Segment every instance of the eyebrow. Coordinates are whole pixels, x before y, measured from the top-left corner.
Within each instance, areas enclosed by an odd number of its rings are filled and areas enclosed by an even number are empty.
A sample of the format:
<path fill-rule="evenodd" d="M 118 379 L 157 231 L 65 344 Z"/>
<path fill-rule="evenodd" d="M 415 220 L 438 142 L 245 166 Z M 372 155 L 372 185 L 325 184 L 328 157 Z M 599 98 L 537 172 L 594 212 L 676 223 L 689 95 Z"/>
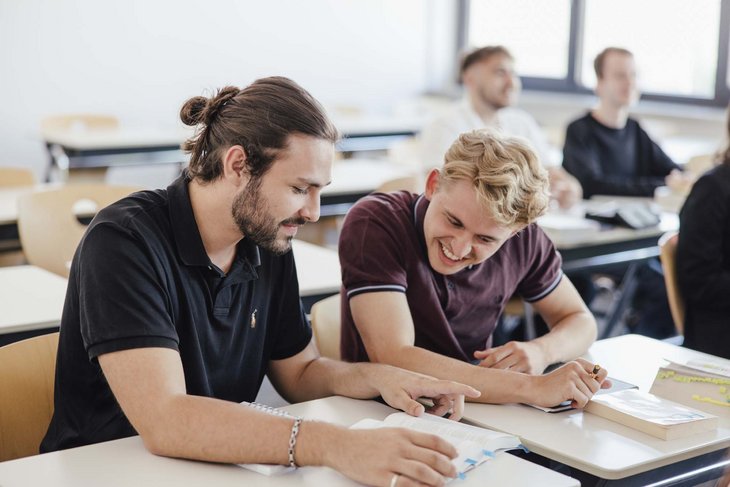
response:
<path fill-rule="evenodd" d="M 457 217 L 447 210 L 443 210 L 449 219 L 453 220 L 459 225 L 463 227 L 464 227 L 464 225 L 462 221 Z M 476 236 L 482 239 L 483 239 L 487 240 L 491 242 L 495 242 L 499 240 L 498 239 L 492 236 L 488 235 L 477 234 Z"/>
<path fill-rule="evenodd" d="M 324 184 L 321 184 L 315 181 L 305 178 L 299 177 L 301 178 L 297 178 L 297 182 L 307 185 L 308 187 L 321 188 L 325 186 L 327 186 L 331 184 L 331 180 Z"/>

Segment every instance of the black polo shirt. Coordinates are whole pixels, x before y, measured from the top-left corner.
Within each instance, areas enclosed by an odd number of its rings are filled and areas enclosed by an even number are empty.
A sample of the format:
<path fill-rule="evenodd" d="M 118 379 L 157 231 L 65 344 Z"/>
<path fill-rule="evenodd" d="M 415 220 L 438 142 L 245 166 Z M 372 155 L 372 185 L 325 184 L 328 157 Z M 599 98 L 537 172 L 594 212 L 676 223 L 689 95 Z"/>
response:
<path fill-rule="evenodd" d="M 42 452 L 67 448 L 130 436 L 136 434 L 115 400 L 96 358 L 100 355 L 120 350 L 149 347 L 163 347 L 178 351 L 182 362 L 188 394 L 239 402 L 255 400 L 269 360 L 289 358 L 304 349 L 311 339 L 311 331 L 301 306 L 293 253 L 277 256 L 244 239 L 238 244 L 236 257 L 228 275 L 214 266 L 206 254 L 190 203 L 187 180 L 182 176 L 165 190 L 138 192 L 102 210 L 91 223 L 74 256 L 62 319 L 55 384 L 55 410 L 48 432 L 41 445 Z"/>

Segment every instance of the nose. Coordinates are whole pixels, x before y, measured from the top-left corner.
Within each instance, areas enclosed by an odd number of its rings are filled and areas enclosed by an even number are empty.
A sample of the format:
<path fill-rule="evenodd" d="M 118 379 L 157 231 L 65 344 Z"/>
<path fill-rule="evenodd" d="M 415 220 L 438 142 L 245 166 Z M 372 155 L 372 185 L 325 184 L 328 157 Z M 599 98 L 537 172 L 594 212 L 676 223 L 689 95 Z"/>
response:
<path fill-rule="evenodd" d="M 472 249 L 470 237 L 465 233 L 463 233 L 453 239 L 451 243 L 451 249 L 454 254 L 459 258 L 463 258 L 470 254 Z"/>
<path fill-rule="evenodd" d="M 315 222 L 319 220 L 320 214 L 320 196 L 318 191 L 311 191 L 309 197 L 306 202 L 304 206 L 300 211 L 300 216 L 309 222 Z"/>

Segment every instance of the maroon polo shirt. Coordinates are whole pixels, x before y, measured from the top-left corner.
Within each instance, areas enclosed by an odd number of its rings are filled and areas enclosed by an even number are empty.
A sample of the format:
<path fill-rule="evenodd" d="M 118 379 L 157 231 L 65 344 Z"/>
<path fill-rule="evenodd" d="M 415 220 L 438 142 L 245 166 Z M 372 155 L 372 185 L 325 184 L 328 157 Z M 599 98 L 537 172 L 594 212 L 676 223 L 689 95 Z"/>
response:
<path fill-rule="evenodd" d="M 339 253 L 342 269 L 343 293 L 341 349 L 342 359 L 349 361 L 369 361 L 368 356 L 354 323 L 349 305 L 349 299 L 360 293 L 392 291 L 405 293 L 415 327 L 415 345 L 462 361 L 472 361 L 474 352 L 490 346 L 492 334 L 508 300 L 516 293 L 529 303 L 542 299 L 555 289 L 562 278 L 561 259 L 550 240 L 537 225 L 531 224 L 511 238 L 491 257 L 484 262 L 447 277 L 435 271 L 429 265 L 423 230 L 424 218 L 429 202 L 425 197 L 403 191 L 388 194 L 376 193 L 360 200 L 349 212 L 345 219 L 339 242 Z"/>

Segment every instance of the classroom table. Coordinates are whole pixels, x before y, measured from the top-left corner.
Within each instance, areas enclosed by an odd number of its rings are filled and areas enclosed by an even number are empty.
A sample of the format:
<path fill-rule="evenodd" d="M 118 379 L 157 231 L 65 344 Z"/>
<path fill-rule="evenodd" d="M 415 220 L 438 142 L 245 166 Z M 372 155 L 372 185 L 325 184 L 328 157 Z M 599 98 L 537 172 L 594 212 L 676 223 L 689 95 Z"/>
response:
<path fill-rule="evenodd" d="M 682 475 L 686 476 L 687 486 L 720 476 L 720 467 L 712 469 L 724 457 L 724 450 L 730 446 L 730 417 L 720 417 L 720 427 L 716 430 L 674 440 L 665 441 L 600 417 L 577 410 L 549 414 L 521 404 L 491 405 L 468 403 L 464 415 L 466 422 L 517 435 L 532 452 L 571 467 L 573 476 L 580 479 L 583 485 L 645 485 Z M 585 358 L 606 367 L 610 377 L 637 385 L 641 391 L 649 391 L 655 375 L 665 358 L 680 361 L 711 356 L 664 342 L 637 335 L 626 335 L 594 342 Z M 686 485 L 679 483 L 666 485 Z"/>
<path fill-rule="evenodd" d="M 39 334 L 45 331 L 57 329 L 60 322 L 67 286 L 67 280 L 55 274 L 35 266 L 25 265 L 24 266 L 0 267 L 0 345 Z"/>
<path fill-rule="evenodd" d="M 310 310 L 314 303 L 329 296 L 340 292 L 341 282 L 341 273 L 339 259 L 337 252 L 331 249 L 295 239 L 292 243 L 292 248 L 294 253 L 300 290 L 300 296 L 306 312 Z"/>
<path fill-rule="evenodd" d="M 660 212 L 651 198 L 598 196 L 567 211 L 553 210 L 538 222 L 559 251 L 563 260 L 563 270 L 569 275 L 576 272 L 587 273 L 620 272 L 623 276 L 617 290 L 618 298 L 614 300 L 606 314 L 604 325 L 600 331 L 599 338 L 606 338 L 613 335 L 632 299 L 638 284 L 638 271 L 646 262 L 659 256 L 658 240 L 664 233 L 679 230 L 679 219 L 676 213 Z M 639 204 L 653 205 L 653 209 L 658 211 L 661 223 L 655 226 L 639 229 L 635 229 L 598 223 L 584 218 L 584 213 L 607 203 L 614 202 L 619 205 L 624 204 Z"/>
<path fill-rule="evenodd" d="M 158 487 L 169 486 L 182 487 L 197 486 L 238 487 L 247 485 L 284 487 L 291 486 L 352 486 L 361 485 L 326 467 L 304 467 L 281 475 L 268 477 L 233 465 L 199 462 L 155 456 L 146 451 L 138 436 L 0 463 L 0 486 L 5 487 L 23 487 L 31 485 L 65 487 L 117 486 Z M 485 464 L 467 474 L 466 480 L 454 481 L 451 485 L 468 487 L 493 485 L 563 487 L 574 487 L 580 484 L 574 479 L 502 452 Z M 288 406 L 283 409 L 306 418 L 331 422 L 347 426 L 365 418 L 382 419 L 395 410 L 377 402 L 337 397 L 332 397 Z"/>
<path fill-rule="evenodd" d="M 50 331 L 57 329 L 61 319 L 67 284 L 67 280 L 57 275 L 32 265 L 0 267 L 0 345 L 35 335 L 39 330 Z M 318 300 L 339 292 L 341 280 L 338 255 L 335 251 L 295 239 L 291 244 L 296 259 L 301 298 L 307 311 Z"/>

